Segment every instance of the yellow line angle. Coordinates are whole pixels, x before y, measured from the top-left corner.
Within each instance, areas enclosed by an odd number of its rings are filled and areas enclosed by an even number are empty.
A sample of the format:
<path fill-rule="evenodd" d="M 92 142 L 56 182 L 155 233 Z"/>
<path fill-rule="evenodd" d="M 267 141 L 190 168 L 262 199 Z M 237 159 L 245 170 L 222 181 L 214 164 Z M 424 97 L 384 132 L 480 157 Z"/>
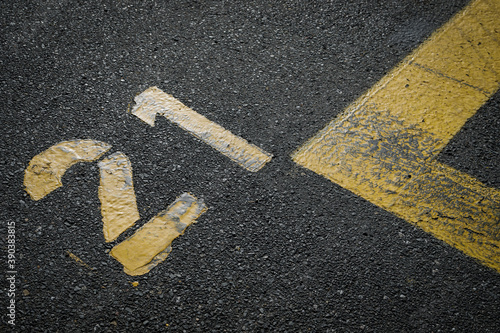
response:
<path fill-rule="evenodd" d="M 39 200 L 62 185 L 61 179 L 68 168 L 77 163 L 94 161 L 100 157 L 111 148 L 111 145 L 99 141 L 91 140 L 74 140 L 61 142 L 51 147 L 39 154 L 33 157 L 25 171 L 24 184 L 26 190 L 33 200 Z"/>
<path fill-rule="evenodd" d="M 186 106 L 174 97 L 165 93 L 156 87 L 152 87 L 135 97 L 135 104 L 131 112 L 149 125 L 154 126 L 156 114 L 160 114 L 183 129 L 189 132 L 195 136 L 234 161 L 249 171 L 255 172 L 259 170 L 268 162 L 272 159 L 272 155 L 242 138 L 233 134 L 219 125 L 209 120 L 200 114 Z"/>
<path fill-rule="evenodd" d="M 500 0 L 478 0 L 473 2 L 435 33 L 395 68 L 322 130 L 291 155 L 294 161 L 363 197 L 373 203 L 418 226 L 442 240 L 500 272 L 500 191 L 486 186 L 473 178 L 436 161 L 439 153 L 473 114 L 498 90 L 500 81 Z"/>
<path fill-rule="evenodd" d="M 100 170 L 100 184 L 98 192 L 99 198 L 101 202 L 101 211 L 103 218 L 103 230 L 105 241 L 110 242 L 114 240 L 123 232 L 133 225 L 140 218 L 137 206 L 135 193 L 132 178 L 132 169 L 131 164 L 127 156 L 120 152 L 116 152 L 98 163 Z"/>
<path fill-rule="evenodd" d="M 171 243 L 174 239 L 183 234 L 186 228 L 194 222 L 207 209 L 203 201 L 194 197 L 191 194 L 185 193 L 178 198 L 165 210 L 161 212 L 133 234 L 133 235 L 113 248 L 110 253 L 118 261 L 123 264 L 125 273 L 132 275 L 141 275 L 146 273 L 163 261 L 164 261 L 171 251 Z"/>

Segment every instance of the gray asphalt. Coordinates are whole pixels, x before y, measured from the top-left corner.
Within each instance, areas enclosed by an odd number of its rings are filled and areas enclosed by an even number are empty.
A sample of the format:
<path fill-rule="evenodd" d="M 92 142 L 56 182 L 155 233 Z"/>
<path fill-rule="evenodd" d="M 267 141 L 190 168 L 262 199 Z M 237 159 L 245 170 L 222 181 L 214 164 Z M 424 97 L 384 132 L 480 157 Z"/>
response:
<path fill-rule="evenodd" d="M 1 233 L 7 235 L 7 223 L 16 222 L 16 327 L 7 323 L 8 281 L 2 278 L 0 330 L 10 332 L 499 332 L 500 275 L 417 228 L 291 161 L 291 153 L 382 77 L 435 30 L 468 2 L 459 0 L 405 1 L 91 1 L 21 1 L 0 3 L 2 132 L 0 172 L 2 176 Z M 23 188 L 24 170 L 33 156 L 61 141 L 90 138 L 113 144 L 112 151 L 124 151 L 132 163 L 141 224 L 146 222 L 185 191 L 205 200 L 209 210 L 175 242 L 169 258 L 143 277 L 126 276 L 120 263 L 107 255 L 113 244 L 104 243 L 98 195 L 99 171 L 96 163 L 80 163 L 68 170 L 63 179 L 64 186 L 39 201 L 32 201 Z M 274 155 L 273 160 L 257 173 L 250 173 L 160 116 L 153 128 L 127 112 L 135 95 L 155 85 L 200 113 Z M 440 160 L 481 180 L 485 185 L 500 188 L 500 96 L 498 92 L 465 126 L 440 156 Z M 2 266 L 7 277 L 7 237 L 1 236 Z M 95 270 L 80 265 L 68 256 L 68 250 Z"/>

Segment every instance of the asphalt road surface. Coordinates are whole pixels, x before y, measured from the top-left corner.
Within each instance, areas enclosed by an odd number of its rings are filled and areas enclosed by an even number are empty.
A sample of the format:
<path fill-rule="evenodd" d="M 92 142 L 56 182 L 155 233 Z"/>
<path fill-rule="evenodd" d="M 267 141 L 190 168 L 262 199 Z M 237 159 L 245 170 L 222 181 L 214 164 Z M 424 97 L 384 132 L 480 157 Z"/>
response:
<path fill-rule="evenodd" d="M 294 163 L 289 156 L 468 3 L 462 0 L 298 1 L 115 1 L 5 1 L 0 4 L 1 30 L 1 164 L 2 186 L 0 243 L 3 272 L 1 300 L 1 332 L 498 332 L 500 328 L 500 274 L 429 234 L 317 174 Z M 106 243 L 103 239 L 98 162 L 74 164 L 63 176 L 63 186 L 37 201 L 31 199 L 23 185 L 25 170 L 33 157 L 59 142 L 80 139 L 98 140 L 112 145 L 110 152 L 124 152 L 131 162 L 140 221 L 117 240 L 122 241 L 186 191 L 203 200 L 208 208 L 173 244 L 169 257 L 145 275 L 131 276 L 124 272 L 122 264 L 108 254 L 116 242 Z M 155 85 L 207 118 L 273 155 L 272 160 L 257 172 L 250 172 L 161 116 L 153 128 L 130 113 L 134 96 Z M 490 187 L 500 188 L 500 94 L 496 94 L 471 118 L 440 155 L 438 160 L 470 175 Z M 8 236 L 15 229 L 15 261 L 8 267 Z"/>

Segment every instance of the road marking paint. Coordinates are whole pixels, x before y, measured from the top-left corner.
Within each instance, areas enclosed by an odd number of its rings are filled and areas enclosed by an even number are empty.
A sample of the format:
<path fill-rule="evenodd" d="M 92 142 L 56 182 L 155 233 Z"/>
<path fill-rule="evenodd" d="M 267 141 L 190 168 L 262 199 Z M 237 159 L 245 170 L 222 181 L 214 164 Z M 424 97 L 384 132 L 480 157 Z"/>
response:
<path fill-rule="evenodd" d="M 468 175 L 435 161 L 439 153 L 472 115 L 498 90 L 500 79 L 500 0 L 478 0 L 473 2 L 435 33 L 372 88 L 317 134 L 292 154 L 292 159 L 298 164 L 319 174 L 419 227 L 500 272 L 500 191 L 486 186 Z"/>
<path fill-rule="evenodd" d="M 98 163 L 101 176 L 99 190 L 99 198 L 101 202 L 101 211 L 103 218 L 103 231 L 106 242 L 113 241 L 124 231 L 134 224 L 139 218 L 132 178 L 132 170 L 129 159 L 121 152 L 117 152 Z M 57 188 L 62 186 L 62 178 L 67 169 L 79 162 L 88 162 L 97 160 L 112 147 L 108 143 L 92 140 L 74 140 L 61 142 L 36 155 L 30 162 L 25 171 L 24 185 L 33 200 L 39 200 Z"/>
<path fill-rule="evenodd" d="M 98 163 L 100 170 L 100 184 L 98 192 L 99 198 L 101 202 L 101 211 L 103 218 L 103 232 L 106 243 L 114 240 L 123 232 L 133 225 L 140 218 L 137 206 L 132 177 L 132 168 L 129 159 L 122 152 L 116 152 Z"/>
<path fill-rule="evenodd" d="M 111 145 L 99 141 L 91 140 L 74 140 L 61 142 L 51 147 L 39 154 L 33 157 L 25 171 L 24 184 L 26 190 L 33 200 L 40 200 L 48 194 L 58 188 L 62 186 L 62 177 L 68 168 L 77 163 L 94 161 L 100 157 L 111 148 Z"/>
<path fill-rule="evenodd" d="M 148 124 L 154 126 L 156 114 L 160 114 L 183 129 L 187 131 L 234 161 L 249 171 L 255 172 L 259 170 L 268 162 L 272 159 L 272 155 L 242 138 L 235 135 L 186 106 L 172 96 L 165 93 L 156 87 L 150 87 L 142 93 L 135 97 L 136 105 L 132 108 L 132 113 Z"/>
<path fill-rule="evenodd" d="M 113 248 L 110 253 L 114 258 L 124 265 L 124 271 L 130 275 L 141 275 L 148 272 L 165 259 L 171 251 L 171 242 L 176 238 L 184 233 L 185 229 L 195 221 L 207 209 L 203 201 L 196 198 L 188 193 L 184 193 L 178 198 L 165 210 L 161 212 L 142 227 L 133 235 Z"/>
<path fill-rule="evenodd" d="M 487 94 L 493 94 L 498 88 L 498 74 L 500 70 L 500 58 L 498 58 L 498 49 L 500 45 L 499 12 L 499 0 L 481 0 L 473 3 L 453 21 L 443 27 L 439 33 L 435 35 L 432 41 L 425 44 L 418 48 L 412 60 L 415 64 L 454 79 L 462 83 L 483 91 Z"/>
<path fill-rule="evenodd" d="M 90 270 L 94 270 L 96 269 L 91 267 L 78 257 L 74 254 L 67 250 L 66 252 L 69 256 L 72 259 L 78 264 L 81 266 L 88 268 Z"/>
<path fill-rule="evenodd" d="M 124 265 L 124 271 L 130 275 L 141 275 L 146 273 L 166 259 L 171 251 L 170 245 L 173 240 L 184 233 L 185 229 L 195 221 L 207 208 L 203 201 L 185 192 L 178 198 L 165 210 L 161 212 L 123 242 L 113 247 L 110 254 Z M 138 211 L 132 177 L 132 169 L 130 161 L 123 152 L 116 152 L 98 163 L 100 170 L 100 184 L 98 193 L 101 204 L 101 211 L 103 218 L 103 233 L 106 242 L 111 242 L 140 219 Z M 83 161 L 93 161 L 97 159 L 110 149 L 111 145 L 102 142 L 91 140 L 75 140 L 58 143 L 33 158 L 26 170 L 24 183 L 27 191 L 34 200 L 39 200 L 58 187 L 62 186 L 61 179 L 67 169 L 73 164 Z M 71 258 L 80 264 L 89 267 L 75 255 L 70 252 L 66 251 Z"/>

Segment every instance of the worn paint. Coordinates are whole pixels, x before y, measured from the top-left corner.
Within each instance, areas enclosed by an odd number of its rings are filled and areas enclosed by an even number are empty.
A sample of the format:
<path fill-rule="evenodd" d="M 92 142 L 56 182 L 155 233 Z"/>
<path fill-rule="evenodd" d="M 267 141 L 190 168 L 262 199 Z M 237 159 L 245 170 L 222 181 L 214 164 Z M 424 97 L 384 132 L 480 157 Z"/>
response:
<path fill-rule="evenodd" d="M 479 0 L 473 2 L 438 31 L 372 88 L 292 155 L 294 161 L 363 197 L 373 203 L 418 226 L 442 240 L 500 272 L 500 191 L 486 186 L 473 178 L 436 161 L 438 154 L 465 123 L 499 89 L 500 75 L 500 0 Z"/>
<path fill-rule="evenodd" d="M 75 261 L 75 262 L 81 266 L 82 266 L 90 270 L 94 270 L 96 269 L 91 267 L 78 257 L 74 254 L 67 250 L 66 252 L 71 259 Z"/>
<path fill-rule="evenodd" d="M 272 155 L 242 138 L 237 136 L 188 107 L 172 96 L 165 93 L 156 87 L 152 87 L 135 97 L 135 104 L 132 110 L 132 113 L 148 124 L 154 126 L 156 114 L 160 114 L 183 129 L 187 131 L 234 161 L 249 171 L 255 172 L 259 170 L 268 162 L 272 159 Z"/>
<path fill-rule="evenodd" d="M 137 206 L 135 193 L 132 178 L 132 169 L 131 164 L 127 156 L 120 152 L 116 152 L 98 163 L 100 170 L 100 184 L 98 193 L 101 204 L 101 211 L 103 219 L 103 232 L 106 243 L 114 240 L 123 232 L 133 225 L 140 218 Z"/>
<path fill-rule="evenodd" d="M 51 147 L 39 154 L 33 157 L 25 171 L 24 184 L 26 190 L 33 200 L 40 200 L 48 194 L 58 188 L 62 186 L 62 178 L 67 169 L 73 165 L 80 162 L 89 162 L 94 161 L 100 157 L 111 148 L 111 145 L 99 141 L 91 140 L 73 140 L 61 142 Z"/>
<path fill-rule="evenodd" d="M 147 273 L 158 264 L 166 259 L 171 250 L 170 246 L 173 240 L 184 233 L 185 229 L 190 225 L 207 209 L 202 200 L 196 198 L 190 194 L 185 193 L 178 198 L 165 210 L 161 212 L 138 230 L 130 237 L 113 248 L 110 253 L 118 261 L 123 264 L 125 272 L 130 275 L 141 275 Z"/>
<path fill-rule="evenodd" d="M 146 273 L 166 259 L 171 251 L 170 245 L 173 240 L 184 233 L 185 229 L 194 222 L 207 209 L 203 201 L 189 194 L 185 193 L 178 198 L 165 210 L 160 213 L 127 239 L 113 248 L 110 254 L 124 265 L 124 271 L 130 275 L 141 275 Z M 137 206 L 132 177 L 132 168 L 131 163 L 127 156 L 121 152 L 116 152 L 98 163 L 100 170 L 100 183 L 98 194 L 101 204 L 101 211 L 103 219 L 103 233 L 106 242 L 114 241 L 125 231 L 136 223 L 140 218 Z M 75 163 L 86 161 L 95 161 L 111 148 L 107 143 L 91 140 L 75 140 L 58 143 L 33 158 L 26 170 L 24 183 L 26 190 L 34 200 L 39 200 L 63 184 L 61 180 L 66 170 Z M 67 251 L 68 256 L 83 266 L 92 269 L 74 254 Z"/>

